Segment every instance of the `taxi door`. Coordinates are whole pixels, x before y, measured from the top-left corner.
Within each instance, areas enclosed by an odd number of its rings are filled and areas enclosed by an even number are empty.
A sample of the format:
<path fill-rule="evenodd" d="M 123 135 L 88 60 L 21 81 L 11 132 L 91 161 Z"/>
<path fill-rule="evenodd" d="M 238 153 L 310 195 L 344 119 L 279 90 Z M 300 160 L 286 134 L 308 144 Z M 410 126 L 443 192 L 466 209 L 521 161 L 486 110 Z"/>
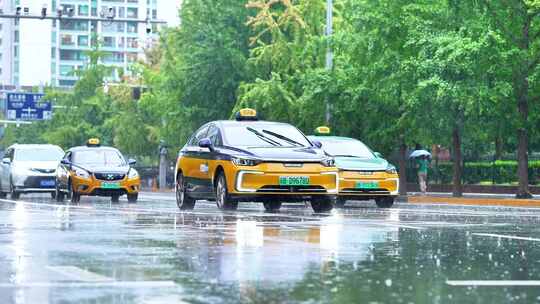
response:
<path fill-rule="evenodd" d="M 209 169 L 208 165 L 209 151 L 208 149 L 199 147 L 198 142 L 207 136 L 209 125 L 202 126 L 190 140 L 188 144 L 182 151 L 182 158 L 180 164 L 183 173 L 187 183 L 187 192 L 193 197 L 207 197 L 211 187 L 211 180 L 209 177 Z"/>

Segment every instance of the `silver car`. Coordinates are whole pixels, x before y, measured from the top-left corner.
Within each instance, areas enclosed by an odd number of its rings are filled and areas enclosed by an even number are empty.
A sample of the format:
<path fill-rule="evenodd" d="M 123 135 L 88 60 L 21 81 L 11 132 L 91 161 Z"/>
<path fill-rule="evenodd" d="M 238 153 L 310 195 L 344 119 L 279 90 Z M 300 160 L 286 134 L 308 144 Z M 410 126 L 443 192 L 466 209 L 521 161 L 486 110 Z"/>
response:
<path fill-rule="evenodd" d="M 9 147 L 5 152 L 0 165 L 0 197 L 5 198 L 9 192 L 12 199 L 18 199 L 22 193 L 50 193 L 54 198 L 56 186 L 55 183 L 56 169 L 65 152 L 60 147 L 53 145 L 37 145 L 16 144 Z"/>

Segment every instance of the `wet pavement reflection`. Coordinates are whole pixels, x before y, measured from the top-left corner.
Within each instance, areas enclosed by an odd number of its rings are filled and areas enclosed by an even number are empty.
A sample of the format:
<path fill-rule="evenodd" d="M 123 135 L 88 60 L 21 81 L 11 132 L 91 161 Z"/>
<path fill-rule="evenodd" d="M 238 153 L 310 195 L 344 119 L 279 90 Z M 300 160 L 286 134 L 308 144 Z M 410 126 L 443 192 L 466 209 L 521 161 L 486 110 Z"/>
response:
<path fill-rule="evenodd" d="M 104 199 L 83 199 L 79 205 L 58 204 L 39 196 L 23 197 L 21 201 L 0 200 L 0 303 L 320 303 L 527 303 L 540 302 L 540 209 L 400 204 L 392 209 L 377 209 L 372 202 L 353 204 L 350 208 L 319 215 L 302 206 L 287 205 L 278 213 L 265 213 L 259 204 L 241 204 L 238 212 L 220 212 L 212 202 L 199 203 L 193 212 L 178 212 L 171 194 L 145 194 L 138 204 L 112 204 Z"/>

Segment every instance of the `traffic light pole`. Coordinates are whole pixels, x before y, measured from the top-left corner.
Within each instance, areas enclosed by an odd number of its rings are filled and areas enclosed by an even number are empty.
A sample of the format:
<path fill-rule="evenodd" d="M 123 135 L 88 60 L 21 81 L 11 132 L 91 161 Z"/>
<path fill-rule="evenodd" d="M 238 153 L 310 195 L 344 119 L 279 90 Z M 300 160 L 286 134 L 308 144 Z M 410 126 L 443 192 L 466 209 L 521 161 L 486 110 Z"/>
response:
<path fill-rule="evenodd" d="M 55 20 L 78 21 L 91 21 L 114 22 L 134 22 L 138 23 L 161 24 L 166 24 L 166 21 L 161 20 L 149 19 L 141 19 L 119 18 L 94 17 L 68 16 L 56 16 L 28 15 L 6 14 L 0 14 L 0 19 L 28 19 L 51 20 Z"/>

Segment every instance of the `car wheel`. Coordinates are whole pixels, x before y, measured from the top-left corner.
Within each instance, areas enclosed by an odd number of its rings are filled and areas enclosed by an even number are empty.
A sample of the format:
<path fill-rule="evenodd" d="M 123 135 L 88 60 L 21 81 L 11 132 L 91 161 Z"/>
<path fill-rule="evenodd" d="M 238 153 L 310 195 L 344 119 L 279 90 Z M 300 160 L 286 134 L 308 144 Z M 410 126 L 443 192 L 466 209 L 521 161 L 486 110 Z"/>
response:
<path fill-rule="evenodd" d="M 70 194 L 71 203 L 79 203 L 80 201 L 81 195 L 78 193 L 76 191 L 71 183 L 69 184 Z"/>
<path fill-rule="evenodd" d="M 119 195 L 112 195 L 111 198 L 111 202 L 114 203 L 119 203 Z"/>
<path fill-rule="evenodd" d="M 59 190 L 58 185 L 57 184 L 55 191 L 55 196 L 56 202 L 63 202 L 65 198 L 65 193 Z"/>
<path fill-rule="evenodd" d="M 215 191 L 216 195 L 216 203 L 219 209 L 224 210 L 236 210 L 238 206 L 238 202 L 230 199 L 228 192 L 226 180 L 225 176 L 223 172 L 218 174 L 217 182 Z"/>
<path fill-rule="evenodd" d="M 334 207 L 335 203 L 335 198 L 330 197 L 326 196 L 320 196 L 322 197 L 316 196 L 318 197 L 312 197 L 311 200 L 311 205 L 314 212 L 318 213 L 327 212 L 331 211 Z"/>
<path fill-rule="evenodd" d="M 282 202 L 278 201 L 273 201 L 267 200 L 262 202 L 266 212 L 278 212 L 282 205 Z"/>
<path fill-rule="evenodd" d="M 190 210 L 194 209 L 196 201 L 195 199 L 189 197 L 186 193 L 186 183 L 182 173 L 180 172 L 177 177 L 175 186 L 176 198 L 177 205 L 180 210 Z"/>
<path fill-rule="evenodd" d="M 56 199 L 56 192 L 57 191 L 53 192 L 50 193 L 51 197 L 53 200 Z"/>
<path fill-rule="evenodd" d="M 379 208 L 390 208 L 393 206 L 394 202 L 394 197 L 381 197 L 383 198 L 378 198 L 375 200 L 376 204 Z"/>
<path fill-rule="evenodd" d="M 16 191 L 14 186 L 11 182 L 10 186 L 11 192 L 10 191 L 10 196 L 12 200 L 16 200 L 20 199 L 20 192 Z"/>
<path fill-rule="evenodd" d="M 344 208 L 347 201 L 346 199 L 342 198 L 337 198 L 336 201 L 336 208 Z"/>
<path fill-rule="evenodd" d="M 134 193 L 136 194 L 127 194 L 127 199 L 129 203 L 136 203 L 138 199 L 138 193 Z"/>

